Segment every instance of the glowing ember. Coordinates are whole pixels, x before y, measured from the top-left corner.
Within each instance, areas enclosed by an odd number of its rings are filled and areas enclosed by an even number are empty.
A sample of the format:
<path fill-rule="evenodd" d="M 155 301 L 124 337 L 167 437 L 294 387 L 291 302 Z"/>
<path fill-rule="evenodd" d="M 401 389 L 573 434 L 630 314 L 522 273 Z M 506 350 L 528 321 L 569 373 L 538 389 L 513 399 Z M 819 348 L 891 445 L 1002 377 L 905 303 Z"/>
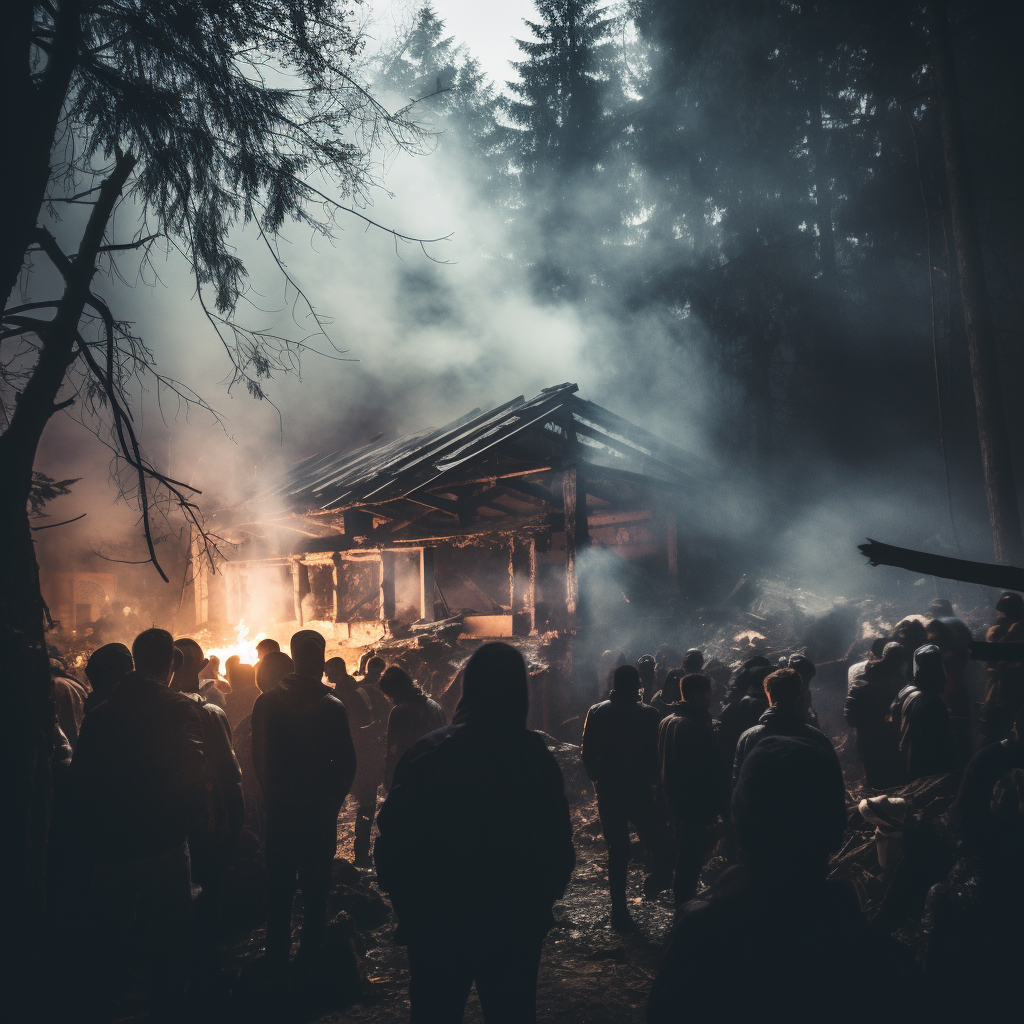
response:
<path fill-rule="evenodd" d="M 250 639 L 249 630 L 243 619 L 238 626 L 234 645 L 222 648 L 214 648 L 206 651 L 206 657 L 217 656 L 223 669 L 229 657 L 238 656 L 243 664 L 254 665 L 258 658 L 256 646 L 267 635 L 261 632 Z"/>

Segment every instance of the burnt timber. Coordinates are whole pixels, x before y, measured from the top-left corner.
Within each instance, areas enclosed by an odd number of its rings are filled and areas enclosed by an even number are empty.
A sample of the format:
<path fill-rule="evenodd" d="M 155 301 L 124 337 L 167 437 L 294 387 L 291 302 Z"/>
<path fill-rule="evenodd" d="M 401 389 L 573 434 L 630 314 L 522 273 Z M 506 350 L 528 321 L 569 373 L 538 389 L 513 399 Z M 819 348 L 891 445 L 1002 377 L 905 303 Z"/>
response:
<path fill-rule="evenodd" d="M 246 594 L 259 588 L 252 576 L 272 568 L 291 577 L 291 621 L 378 622 L 386 629 L 400 618 L 400 576 L 405 572 L 405 618 L 429 622 L 456 612 L 445 593 L 455 587 L 479 618 L 498 620 L 478 627 L 502 635 L 526 635 L 543 628 L 574 628 L 583 615 L 578 563 L 585 549 L 602 546 L 622 556 L 647 589 L 667 593 L 679 590 L 679 517 L 703 470 L 698 458 L 578 395 L 576 384 L 561 384 L 527 400 L 521 396 L 489 411 L 474 410 L 441 428 L 306 459 L 217 528 L 235 545 L 235 557 L 223 567 L 227 596 L 221 611 L 228 621 L 246 616 Z M 208 573 L 197 565 L 197 621 L 213 619 Z M 477 548 L 477 564 L 435 561 L 442 552 Z M 538 621 L 538 576 L 547 594 L 543 622 Z M 490 562 L 491 580 L 485 584 L 475 569 Z M 416 601 L 408 600 L 410 567 L 415 578 Z M 557 564 L 558 586 L 550 583 Z"/>

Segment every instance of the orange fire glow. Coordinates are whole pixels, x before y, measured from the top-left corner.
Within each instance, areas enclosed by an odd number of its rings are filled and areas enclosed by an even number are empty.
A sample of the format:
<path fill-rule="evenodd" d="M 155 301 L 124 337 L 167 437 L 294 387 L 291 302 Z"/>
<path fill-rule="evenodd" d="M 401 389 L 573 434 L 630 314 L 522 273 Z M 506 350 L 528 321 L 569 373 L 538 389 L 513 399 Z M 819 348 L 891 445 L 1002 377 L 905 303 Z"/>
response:
<path fill-rule="evenodd" d="M 221 671 L 223 671 L 228 658 L 237 655 L 242 663 L 252 665 L 256 663 L 258 657 L 256 647 L 259 642 L 267 635 L 261 632 L 250 638 L 250 631 L 243 619 L 238 625 L 234 645 L 221 648 L 214 648 L 207 650 L 206 655 L 210 657 L 217 656 L 220 660 Z"/>

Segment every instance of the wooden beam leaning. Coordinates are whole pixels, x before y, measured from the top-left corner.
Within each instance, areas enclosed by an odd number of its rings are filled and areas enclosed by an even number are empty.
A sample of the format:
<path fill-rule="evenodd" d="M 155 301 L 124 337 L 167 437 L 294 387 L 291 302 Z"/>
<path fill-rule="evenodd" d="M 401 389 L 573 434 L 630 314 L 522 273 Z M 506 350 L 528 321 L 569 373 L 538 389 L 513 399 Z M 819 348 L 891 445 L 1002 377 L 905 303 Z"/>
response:
<path fill-rule="evenodd" d="M 579 465 L 569 465 L 563 470 L 562 481 L 565 538 L 566 544 L 566 607 L 571 622 L 575 624 L 581 613 L 578 574 L 578 558 L 580 549 L 590 544 L 586 510 L 586 491 Z"/>
<path fill-rule="evenodd" d="M 434 621 L 434 598 L 435 582 L 434 559 L 434 547 L 424 547 L 419 550 L 420 586 L 420 619 L 424 621 Z"/>
<path fill-rule="evenodd" d="M 382 548 L 380 552 L 380 600 L 379 605 L 380 621 L 386 623 L 396 618 L 396 604 L 395 581 L 396 553 Z"/>
<path fill-rule="evenodd" d="M 869 538 L 867 544 L 857 545 L 872 565 L 886 565 L 905 569 L 914 573 L 925 574 L 1005 590 L 1024 591 L 1024 569 L 1012 566 L 966 560 L 932 554 L 899 547 L 875 541 Z"/>

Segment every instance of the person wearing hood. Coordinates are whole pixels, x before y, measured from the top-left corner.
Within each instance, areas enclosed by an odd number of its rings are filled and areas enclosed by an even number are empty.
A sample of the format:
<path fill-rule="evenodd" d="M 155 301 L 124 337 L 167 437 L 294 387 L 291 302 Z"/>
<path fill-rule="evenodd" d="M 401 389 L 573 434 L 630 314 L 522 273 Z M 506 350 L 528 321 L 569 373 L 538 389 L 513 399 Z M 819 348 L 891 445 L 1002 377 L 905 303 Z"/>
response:
<path fill-rule="evenodd" d="M 866 921 L 852 888 L 827 880 L 830 854 L 842 846 L 847 816 L 843 778 L 836 758 L 810 739 L 770 735 L 758 743 L 745 760 L 732 797 L 731 814 L 739 845 L 740 863 L 723 873 L 709 892 L 678 910 L 662 966 L 651 990 L 647 1008 L 648 1024 L 680 1024 L 684 1021 L 744 1022 L 777 1016 L 802 1024 L 828 1019 L 850 1024 L 871 1019 L 902 1021 L 929 1018 L 920 975 L 910 951 Z"/>
<path fill-rule="evenodd" d="M 398 666 L 389 666 L 378 679 L 377 687 L 393 706 L 388 717 L 386 736 L 386 753 L 384 769 L 384 783 L 386 788 L 390 789 L 395 769 L 405 752 L 418 740 L 429 733 L 446 725 L 447 720 L 441 707 L 418 686 L 404 669 Z"/>
<path fill-rule="evenodd" d="M 707 676 L 691 672 L 681 679 L 681 700 L 671 706 L 669 716 L 660 723 L 658 738 L 659 756 L 664 793 L 670 810 L 676 847 L 676 860 L 673 885 L 676 906 L 682 906 L 696 895 L 700 874 L 710 846 L 710 828 L 720 815 L 727 812 L 730 789 L 727 769 L 723 763 L 710 713 L 711 683 Z"/>
<path fill-rule="evenodd" d="M 331 872 L 337 845 L 337 818 L 355 776 L 356 759 L 345 706 L 323 682 L 326 640 L 315 630 L 300 630 L 291 637 L 290 648 L 294 669 L 275 687 L 259 695 L 252 709 L 252 745 L 254 769 L 263 794 L 266 817 L 266 859 L 268 870 L 267 957 L 272 971 L 278 978 L 288 965 L 291 945 L 291 911 L 297 887 L 302 889 L 304 909 L 299 959 L 307 970 L 315 970 L 324 939 Z"/>
<path fill-rule="evenodd" d="M 527 729 L 528 695 L 526 666 L 518 650 L 494 641 L 479 648 L 466 665 L 463 692 L 452 724 L 428 734 L 409 748 L 396 767 L 392 787 L 378 814 L 379 833 L 374 852 L 379 887 L 388 893 L 400 924 L 395 939 L 408 946 L 412 1024 L 444 1024 L 461 1021 L 470 989 L 475 982 L 485 1022 L 535 1022 L 537 977 L 544 937 L 553 923 L 552 906 L 563 895 L 575 865 L 571 822 L 560 769 L 540 734 Z"/>
<path fill-rule="evenodd" d="M 887 721 L 890 706 L 905 684 L 906 650 L 896 642 L 885 645 L 878 660 L 869 661 L 850 689 L 844 705 L 844 716 L 847 726 L 856 731 L 856 749 L 863 766 L 868 785 L 876 789 L 884 789 L 898 784 L 897 737 Z"/>
<path fill-rule="evenodd" d="M 118 683 L 134 668 L 131 652 L 123 643 L 111 643 L 98 648 L 89 658 L 85 667 L 85 673 L 92 689 L 84 703 L 84 711 L 86 715 L 109 697 Z"/>
<path fill-rule="evenodd" d="M 935 645 L 924 645 L 915 651 L 913 681 L 897 695 L 891 716 L 899 734 L 900 765 L 907 781 L 926 776 L 950 773 L 958 768 L 955 741 L 949 712 L 941 696 L 947 682 L 941 651 Z"/>
<path fill-rule="evenodd" d="M 726 764 L 732 765 L 738 740 L 745 731 L 757 724 L 768 705 L 763 688 L 764 680 L 772 670 L 772 664 L 764 656 L 754 656 L 743 664 L 736 673 L 725 699 L 722 713 L 719 719 L 718 738 Z"/>
<path fill-rule="evenodd" d="M 744 760 L 755 746 L 769 736 L 787 736 L 805 739 L 817 745 L 838 762 L 838 758 L 830 740 L 820 731 L 807 723 L 801 677 L 795 669 L 783 668 L 766 675 L 763 685 L 765 695 L 769 706 L 761 716 L 757 724 L 744 732 L 738 742 L 734 759 L 733 780 L 738 780 Z"/>
<path fill-rule="evenodd" d="M 653 870 L 645 881 L 644 890 L 649 897 L 665 889 L 671 881 L 671 856 L 666 827 L 657 797 L 660 775 L 658 756 L 658 732 L 661 716 L 657 710 L 639 700 L 640 677 L 635 667 L 624 665 L 615 670 L 609 699 L 590 707 L 584 726 L 581 751 L 584 767 L 595 789 L 601 826 L 608 849 L 608 868 L 613 928 L 622 931 L 634 931 L 635 925 L 628 910 L 626 893 L 630 855 L 630 826 L 634 829 L 655 862 Z"/>
<path fill-rule="evenodd" d="M 191 699 L 170 689 L 175 650 L 171 634 L 155 627 L 139 634 L 131 647 L 135 670 L 122 677 L 105 701 L 90 711 L 84 721 L 70 769 L 94 867 L 89 898 L 91 992 L 85 997 L 96 1020 L 109 1019 L 123 981 L 121 973 L 134 944 L 148 940 L 153 977 L 151 986 L 153 1015 L 178 1020 L 187 973 L 188 923 L 191 906 L 189 835 L 195 831 L 204 813 L 207 774 L 200 707 Z"/>

